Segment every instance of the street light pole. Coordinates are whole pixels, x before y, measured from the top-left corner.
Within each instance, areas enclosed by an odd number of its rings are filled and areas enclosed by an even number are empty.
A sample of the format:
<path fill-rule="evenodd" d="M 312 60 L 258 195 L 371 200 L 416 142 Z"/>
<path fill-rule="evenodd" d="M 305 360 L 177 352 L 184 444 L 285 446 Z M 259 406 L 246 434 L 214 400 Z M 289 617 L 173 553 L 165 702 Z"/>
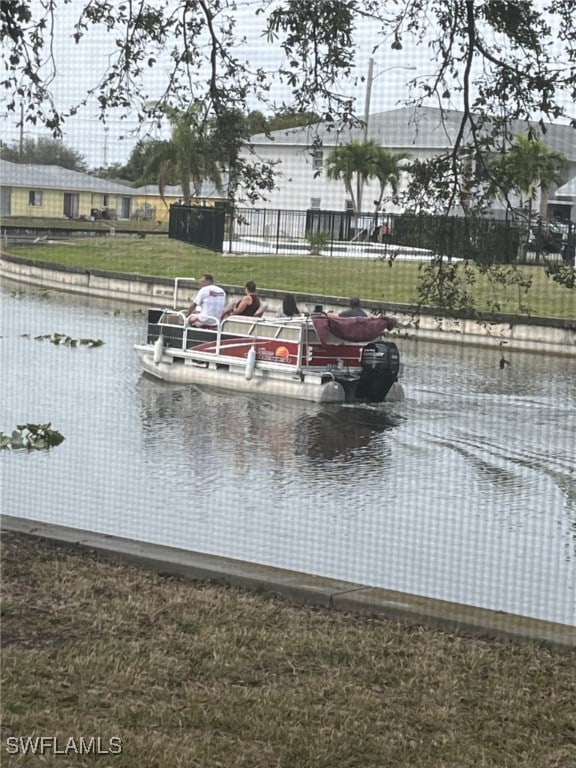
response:
<path fill-rule="evenodd" d="M 374 64 L 374 59 L 370 57 L 368 65 L 368 71 L 366 81 L 366 88 L 364 114 L 363 139 L 364 145 L 368 140 L 368 130 L 370 114 L 370 110 L 371 96 L 373 80 L 380 75 L 391 70 L 398 69 L 415 70 L 416 66 L 393 65 L 382 70 L 375 75 L 373 74 Z M 359 197 L 357 203 L 359 210 L 361 207 L 362 194 L 364 183 L 360 180 Z"/>
<path fill-rule="evenodd" d="M 107 125 L 104 129 L 104 135 L 103 158 L 103 168 L 107 168 L 108 164 L 108 136 L 109 128 Z"/>
<path fill-rule="evenodd" d="M 372 86 L 374 79 L 384 73 L 395 69 L 416 70 L 416 66 L 404 65 L 396 65 L 388 67 L 380 71 L 374 76 L 373 72 L 374 62 L 373 58 L 370 58 L 368 65 L 368 72 L 366 80 L 366 89 L 365 100 L 364 117 L 363 140 L 365 144 L 368 139 L 368 127 L 369 121 Z"/>
<path fill-rule="evenodd" d="M 370 107 L 371 96 L 373 77 L 373 68 L 374 62 L 373 57 L 369 59 L 366 87 L 364 118 L 363 141 L 365 144 L 368 139 L 368 127 Z"/>
<path fill-rule="evenodd" d="M 22 160 L 24 149 L 24 105 L 21 101 L 20 108 L 20 120 L 19 143 L 19 156 L 20 160 Z"/>

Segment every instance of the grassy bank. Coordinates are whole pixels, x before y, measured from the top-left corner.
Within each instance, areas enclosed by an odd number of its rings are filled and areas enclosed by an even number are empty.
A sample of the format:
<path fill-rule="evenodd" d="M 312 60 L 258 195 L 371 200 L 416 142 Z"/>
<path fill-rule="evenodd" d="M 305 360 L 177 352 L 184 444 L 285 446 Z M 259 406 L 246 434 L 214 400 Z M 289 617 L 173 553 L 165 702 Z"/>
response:
<path fill-rule="evenodd" d="M 168 233 L 168 210 L 159 212 L 157 219 L 150 221 L 142 221 L 134 219 L 117 219 L 97 220 L 56 218 L 48 217 L 20 217 L 16 216 L 2 217 L 2 228 L 19 228 L 23 230 L 31 228 L 38 230 L 43 229 L 54 232 L 63 230 L 74 231 L 80 230 L 90 232 L 109 232 L 111 227 L 117 232 L 137 231 L 145 233 L 158 232 Z"/>
<path fill-rule="evenodd" d="M 238 256 L 217 254 L 193 247 L 181 242 L 158 236 L 143 239 L 136 236 L 117 236 L 96 240 L 85 238 L 58 245 L 28 248 L 10 247 L 11 253 L 41 260 L 52 261 L 66 265 L 170 277 L 181 276 L 199 277 L 205 271 L 213 272 L 218 282 L 242 286 L 249 279 L 255 280 L 259 288 L 278 289 L 299 293 L 313 293 L 346 297 L 357 294 L 364 299 L 392 303 L 416 303 L 418 299 L 418 283 L 421 273 L 419 263 L 398 260 L 392 264 L 380 261 L 323 257 L 277 255 L 263 256 Z M 494 286 L 483 276 L 475 272 L 476 281 L 471 288 L 476 308 L 483 311 L 492 311 L 497 303 L 500 312 L 518 313 L 523 307 L 528 307 L 532 315 L 576 319 L 576 291 L 559 286 L 547 277 L 542 266 L 529 266 L 521 268 L 521 273 L 532 280 L 532 286 L 527 296 L 523 295 L 515 285 Z"/>
<path fill-rule="evenodd" d="M 294 605 L 284 600 L 201 583 L 181 581 L 21 535 L 3 535 L 3 714 L 2 765 L 83 766 L 202 768 L 377 768 L 480 768 L 574 768 L 576 761 L 574 706 L 576 699 L 576 654 L 527 643 L 488 642 L 370 617 Z M 63 745 L 69 737 L 100 737 L 105 745 L 114 736 L 122 739 L 122 753 L 102 757 L 47 754 L 27 761 L 6 751 L 6 738 L 33 735 L 57 736 Z"/>

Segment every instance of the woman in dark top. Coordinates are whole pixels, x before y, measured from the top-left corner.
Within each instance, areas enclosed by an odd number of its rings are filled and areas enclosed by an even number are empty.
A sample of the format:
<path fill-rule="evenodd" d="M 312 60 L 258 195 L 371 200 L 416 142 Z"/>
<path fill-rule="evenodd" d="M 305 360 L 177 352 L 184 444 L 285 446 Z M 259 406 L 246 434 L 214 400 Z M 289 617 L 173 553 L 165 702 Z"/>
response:
<path fill-rule="evenodd" d="M 252 281 L 248 281 L 245 286 L 245 296 L 237 302 L 230 314 L 233 315 L 248 316 L 252 316 L 256 315 L 260 308 L 261 304 L 261 300 L 256 291 L 256 284 Z"/>
<path fill-rule="evenodd" d="M 278 316 L 288 318 L 301 315 L 296 303 L 295 298 L 293 294 L 286 294 L 283 299 L 281 312 Z"/>

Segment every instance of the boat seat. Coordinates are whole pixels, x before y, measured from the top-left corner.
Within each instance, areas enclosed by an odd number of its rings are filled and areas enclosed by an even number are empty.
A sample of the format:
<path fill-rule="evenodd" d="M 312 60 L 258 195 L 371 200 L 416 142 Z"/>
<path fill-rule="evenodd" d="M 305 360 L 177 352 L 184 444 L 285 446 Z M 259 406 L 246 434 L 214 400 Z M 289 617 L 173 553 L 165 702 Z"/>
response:
<path fill-rule="evenodd" d="M 213 316 L 208 316 L 206 317 L 214 321 L 210 323 L 203 322 L 205 323 L 200 323 L 196 322 L 192 324 L 187 324 L 187 327 L 191 328 L 195 328 L 206 329 L 216 331 L 218 330 L 220 325 L 220 321 L 217 317 Z"/>
<path fill-rule="evenodd" d="M 232 317 L 237 317 L 250 319 L 255 318 L 262 318 L 267 308 L 267 305 L 261 302 L 260 306 L 257 312 L 253 315 L 232 315 L 232 309 L 226 310 L 223 314 L 221 319 L 223 320 Z"/>
<path fill-rule="evenodd" d="M 186 313 L 183 311 L 169 310 L 165 310 L 160 319 L 161 324 L 180 325 L 186 326 L 187 322 Z"/>

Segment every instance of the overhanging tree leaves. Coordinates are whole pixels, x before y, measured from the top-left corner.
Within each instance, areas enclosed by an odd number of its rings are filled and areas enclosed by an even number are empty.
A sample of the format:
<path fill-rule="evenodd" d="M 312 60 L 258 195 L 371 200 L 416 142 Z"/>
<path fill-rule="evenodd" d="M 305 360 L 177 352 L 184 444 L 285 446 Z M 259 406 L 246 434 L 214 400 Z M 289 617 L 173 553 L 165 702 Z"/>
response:
<path fill-rule="evenodd" d="M 409 101 L 415 105 L 425 103 L 462 111 L 462 119 L 450 152 L 415 166 L 410 193 L 414 207 L 431 204 L 446 217 L 455 212 L 474 218 L 489 204 L 492 179 L 489 158 L 509 141 L 512 132 L 538 130 L 542 137 L 547 122 L 566 116 L 565 101 L 576 102 L 576 36 L 573 0 L 399 0 L 385 4 L 379 0 L 323 0 L 319 3 L 296 0 L 261 0 L 253 5 L 255 23 L 261 23 L 263 35 L 284 54 L 284 63 L 272 74 L 253 64 L 242 51 L 242 39 L 237 30 L 237 7 L 232 0 L 140 0 L 132 2 L 85 1 L 74 31 L 78 44 L 94 27 L 107 29 L 113 58 L 89 91 L 84 101 L 96 100 L 103 115 L 113 109 L 136 112 L 142 121 L 160 119 L 167 105 L 181 109 L 199 99 L 213 116 L 215 134 L 221 138 L 222 155 L 230 169 L 232 199 L 242 190 L 249 201 L 272 183 L 273 168 L 248 152 L 250 130 L 238 117 L 247 114 L 256 100 L 272 112 L 278 111 L 270 91 L 276 76 L 292 93 L 291 109 L 317 114 L 335 125 L 357 121 L 349 83 L 357 47 L 356 24 L 363 17 L 382 30 L 382 39 L 393 51 L 410 42 L 430 49 L 431 73 L 418 79 Z M 53 20 L 67 0 L 48 0 L 40 3 L 18 2 L 1 4 L 1 38 L 5 68 L 2 83 L 11 95 L 7 107 L 13 111 L 23 101 L 28 121 L 41 121 L 57 135 L 68 116 L 75 113 L 83 104 L 62 105 L 53 97 L 52 86 L 58 68 L 50 42 Z M 165 73 L 160 93 L 149 93 L 149 72 Z"/>
<path fill-rule="evenodd" d="M 313 112 L 335 122 L 354 120 L 353 101 L 342 92 L 354 62 L 356 21 L 363 16 L 381 27 L 383 40 L 393 38 L 392 48 L 400 48 L 409 39 L 431 48 L 437 71 L 420 81 L 420 92 L 414 94 L 414 104 L 433 97 L 441 107 L 462 108 L 463 118 L 451 157 L 451 177 L 436 189 L 446 208 L 459 204 L 462 186 L 460 178 L 463 155 L 475 154 L 481 167 L 485 162 L 485 155 L 512 120 L 555 119 L 566 113 L 559 100 L 562 95 L 576 100 L 576 40 L 572 0 L 518 0 L 514 4 L 504 0 L 404 0 L 387 4 L 374 0 L 325 0 L 315 3 L 262 1 L 254 5 L 254 24 L 260 17 L 263 31 L 286 54 L 278 75 L 293 91 L 293 110 Z M 158 117 L 167 103 L 178 108 L 200 99 L 215 116 L 217 122 L 226 122 L 235 110 L 248 114 L 247 102 L 252 96 L 265 101 L 272 81 L 269 73 L 242 57 L 241 39 L 236 30 L 236 4 L 222 0 L 160 0 L 123 3 L 93 0 L 84 4 L 76 24 L 75 39 L 79 44 L 93 26 L 105 28 L 110 34 L 113 58 L 87 95 L 96 99 L 103 113 L 115 108 L 138 110 L 141 120 Z M 2 84 L 15 95 L 7 107 L 14 110 L 20 100 L 26 103 L 27 119 L 40 119 L 58 132 L 67 116 L 82 104 L 59 107 L 51 96 L 50 87 L 57 72 L 49 35 L 57 11 L 67 0 L 53 0 L 37 5 L 26 3 L 2 3 L 0 32 L 6 69 Z M 159 67 L 166 69 L 161 96 L 149 94 L 146 72 L 153 70 L 156 77 Z"/>

